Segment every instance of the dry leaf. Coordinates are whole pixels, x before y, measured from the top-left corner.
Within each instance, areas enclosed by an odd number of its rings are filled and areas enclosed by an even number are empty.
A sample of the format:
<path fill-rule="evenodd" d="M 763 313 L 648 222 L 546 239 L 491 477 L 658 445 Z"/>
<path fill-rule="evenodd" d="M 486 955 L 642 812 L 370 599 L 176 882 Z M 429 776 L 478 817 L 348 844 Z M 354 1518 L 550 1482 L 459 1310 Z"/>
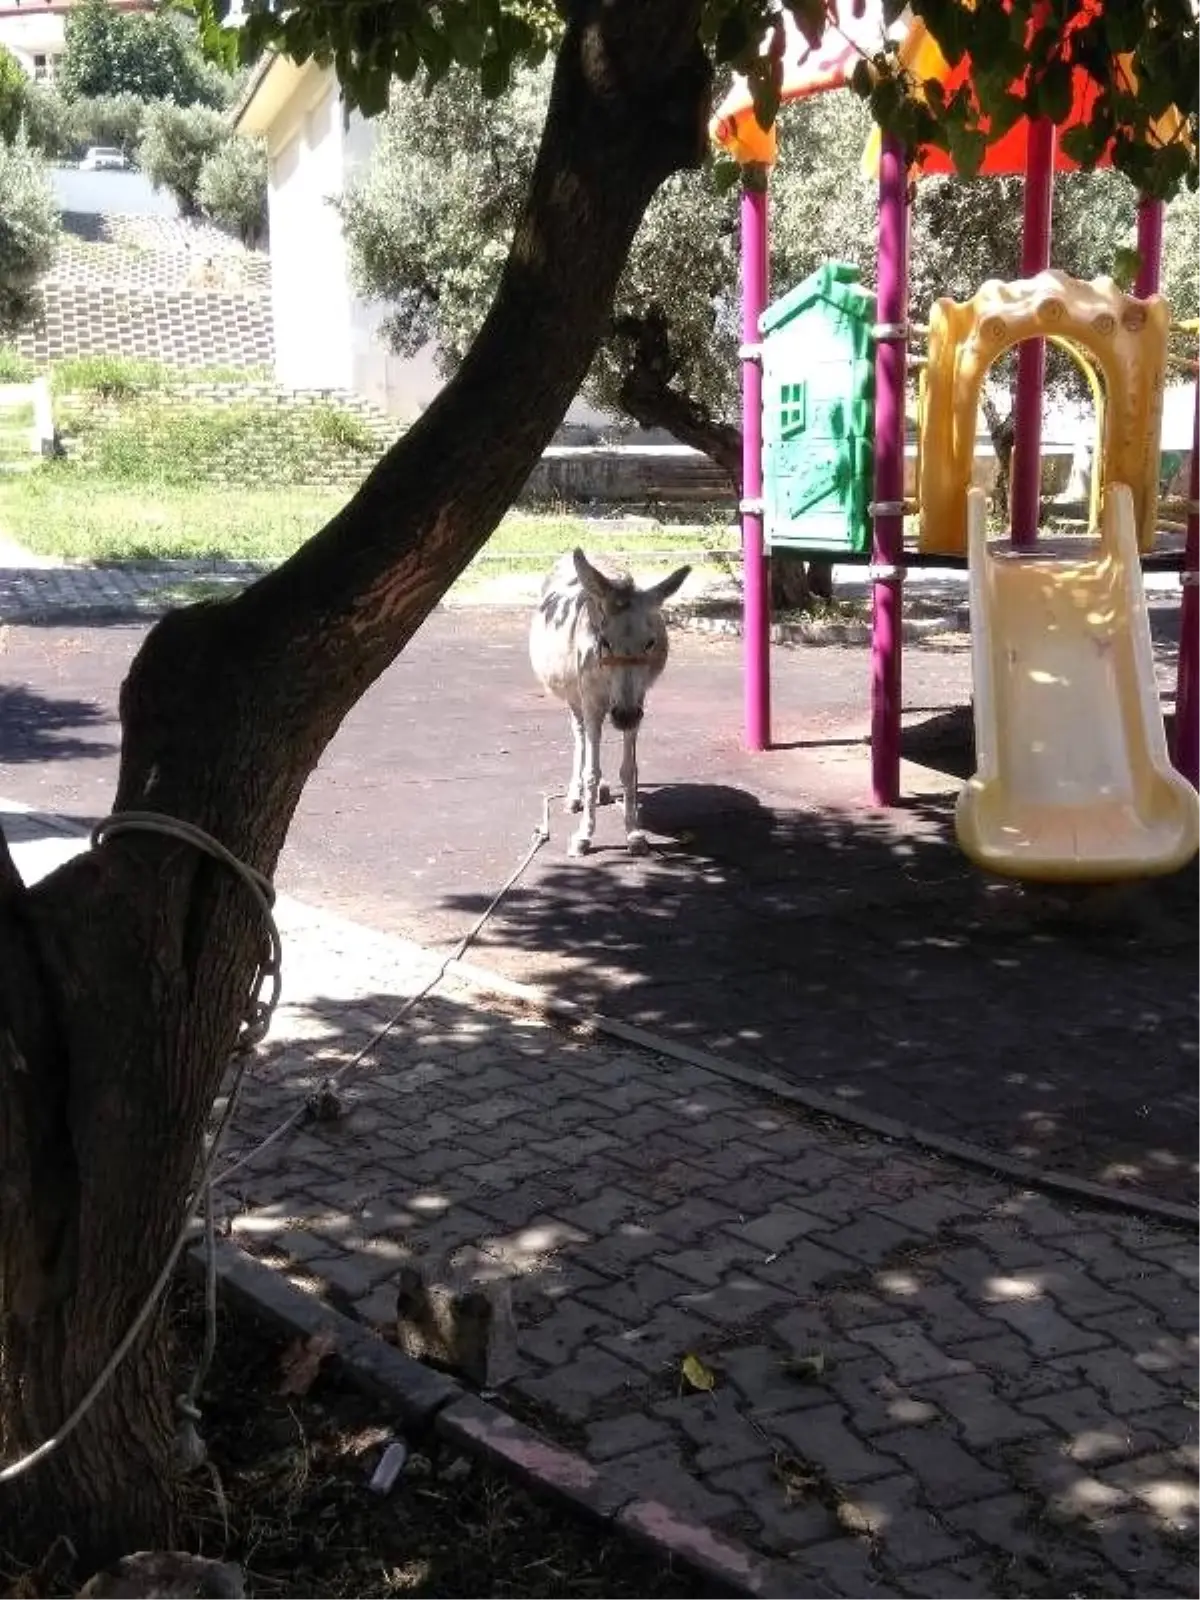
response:
<path fill-rule="evenodd" d="M 680 1371 L 685 1383 L 693 1390 L 710 1393 L 715 1387 L 717 1375 L 696 1355 L 690 1352 L 682 1359 Z"/>
<path fill-rule="evenodd" d="M 815 1381 L 821 1378 L 829 1371 L 831 1364 L 824 1352 L 817 1352 L 785 1360 L 781 1365 L 784 1373 L 801 1381 L 808 1382 Z"/>
<path fill-rule="evenodd" d="M 773 1464 L 773 1473 L 784 1489 L 786 1504 L 790 1506 L 811 1496 L 821 1481 L 810 1465 L 793 1456 L 776 1454 Z"/>
<path fill-rule="evenodd" d="M 335 1350 L 336 1340 L 333 1332 L 327 1329 L 320 1329 L 306 1341 L 298 1339 L 291 1342 L 282 1355 L 280 1364 L 283 1377 L 277 1392 L 281 1396 L 305 1396 L 317 1378 L 323 1360 Z"/>

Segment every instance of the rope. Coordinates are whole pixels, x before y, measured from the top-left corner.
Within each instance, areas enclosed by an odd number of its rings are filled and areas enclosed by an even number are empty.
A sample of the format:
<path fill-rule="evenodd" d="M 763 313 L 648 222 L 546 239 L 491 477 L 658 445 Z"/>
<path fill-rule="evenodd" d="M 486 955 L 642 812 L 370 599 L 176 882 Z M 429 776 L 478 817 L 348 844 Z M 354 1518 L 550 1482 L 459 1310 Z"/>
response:
<path fill-rule="evenodd" d="M 542 815 L 529 848 L 489 903 L 432 977 L 399 1008 L 354 1056 L 326 1080 L 320 1091 L 247 1153 L 216 1175 L 214 1169 L 235 1109 L 250 1049 L 266 1036 L 281 990 L 282 946 L 273 912 L 275 890 L 269 879 L 241 861 L 205 831 L 181 820 L 149 812 L 120 812 L 97 824 L 90 837 L 93 848 L 119 832 L 141 830 L 181 839 L 229 866 L 247 885 L 263 913 L 268 932 L 268 956 L 259 965 L 238 1044 L 238 1063 L 227 1103 L 187 1205 L 180 1230 L 147 1297 L 128 1330 L 88 1390 L 57 1432 L 28 1454 L 0 1470 L 0 1485 L 18 1478 L 59 1447 L 82 1422 L 123 1362 L 154 1310 L 178 1263 L 200 1205 L 204 1203 L 205 1275 L 205 1337 L 201 1356 L 187 1389 L 175 1399 L 181 1419 L 176 1433 L 176 1459 L 187 1469 L 205 1460 L 205 1447 L 195 1424 L 201 1419 L 197 1399 L 215 1352 L 217 1287 L 212 1190 L 249 1164 L 308 1113 L 313 1102 L 354 1069 L 441 980 L 454 962 L 459 961 L 550 837 L 549 805 L 562 791 L 542 794 Z M 269 998 L 262 1000 L 262 988 L 270 980 Z"/>
<path fill-rule="evenodd" d="M 543 793 L 541 821 L 534 831 L 530 845 L 516 866 L 450 954 L 444 958 L 432 976 L 402 1004 L 350 1059 L 325 1078 L 320 1088 L 294 1112 L 247 1152 L 222 1170 L 215 1181 L 222 1185 L 235 1173 L 250 1165 L 268 1148 L 303 1120 L 312 1115 L 322 1098 L 331 1093 L 338 1083 L 364 1060 L 418 1004 L 422 1002 L 443 979 L 453 964 L 462 959 L 507 895 L 521 878 L 537 854 L 550 839 L 549 808 L 551 800 L 564 797 L 564 791 Z"/>
<path fill-rule="evenodd" d="M 238 1042 L 238 1049 L 246 1050 L 261 1042 L 269 1031 L 272 1016 L 280 997 L 282 981 L 282 944 L 273 913 L 275 890 L 269 878 L 243 862 L 222 844 L 198 827 L 182 820 L 152 812 L 130 811 L 115 814 L 95 825 L 91 835 L 91 846 L 96 849 L 108 838 L 130 831 L 150 832 L 182 840 L 226 865 L 244 882 L 260 909 L 267 933 L 267 957 L 260 959 Z M 269 983 L 268 999 L 262 1000 L 262 990 Z"/>
<path fill-rule="evenodd" d="M 196 1185 L 186 1207 L 183 1223 L 152 1288 L 125 1335 L 83 1397 L 56 1433 L 28 1454 L 0 1470 L 0 1484 L 11 1481 L 27 1471 L 61 1445 L 85 1418 L 129 1352 L 149 1317 L 155 1309 L 181 1255 L 202 1196 L 206 1194 L 224 1134 L 229 1124 L 244 1069 L 244 1063 L 239 1065 L 227 1106 Z"/>
<path fill-rule="evenodd" d="M 266 956 L 259 959 L 236 1048 L 239 1060 L 225 1109 L 185 1211 L 183 1221 L 154 1284 L 128 1330 L 89 1389 L 56 1433 L 27 1455 L 0 1470 L 0 1484 L 16 1479 L 61 1445 L 81 1423 L 123 1362 L 156 1306 L 178 1262 L 202 1201 L 205 1205 L 205 1226 L 210 1292 L 206 1293 L 206 1335 L 202 1359 L 187 1391 L 176 1399 L 181 1418 L 177 1436 L 177 1454 L 190 1466 L 203 1459 L 205 1449 L 195 1426 L 200 1414 L 195 1401 L 215 1349 L 215 1257 L 211 1193 L 213 1171 L 234 1111 L 250 1049 L 266 1036 L 281 991 L 282 945 L 273 913 L 275 890 L 269 879 L 246 864 L 200 828 L 179 819 L 152 812 L 116 813 L 96 825 L 90 837 L 92 849 L 121 832 L 142 831 L 180 839 L 228 866 L 247 886 L 262 913 L 267 932 Z M 267 999 L 262 998 L 264 987 L 269 984 Z"/>

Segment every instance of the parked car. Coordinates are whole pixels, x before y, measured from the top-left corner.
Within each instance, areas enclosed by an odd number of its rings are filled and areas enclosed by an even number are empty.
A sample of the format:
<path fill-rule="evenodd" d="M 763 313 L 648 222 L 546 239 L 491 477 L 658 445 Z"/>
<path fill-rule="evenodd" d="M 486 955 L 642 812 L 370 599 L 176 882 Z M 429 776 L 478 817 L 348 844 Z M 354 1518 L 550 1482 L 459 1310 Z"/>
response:
<path fill-rule="evenodd" d="M 79 164 L 80 170 L 92 171 L 105 170 L 125 170 L 129 168 L 130 162 L 122 150 L 114 147 L 93 146 L 88 148 Z"/>

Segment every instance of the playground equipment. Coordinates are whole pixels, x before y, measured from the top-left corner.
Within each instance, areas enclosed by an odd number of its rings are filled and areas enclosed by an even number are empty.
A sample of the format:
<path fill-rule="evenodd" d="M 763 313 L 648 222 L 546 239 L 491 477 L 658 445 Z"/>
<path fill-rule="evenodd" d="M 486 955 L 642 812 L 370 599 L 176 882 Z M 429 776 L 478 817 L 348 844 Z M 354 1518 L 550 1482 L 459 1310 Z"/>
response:
<path fill-rule="evenodd" d="M 961 847 L 979 865 L 1005 875 L 1060 881 L 1135 878 L 1175 871 L 1194 856 L 1198 843 L 1196 792 L 1170 764 L 1154 675 L 1153 656 L 1130 489 L 1116 482 L 1108 486 L 1098 549 L 1047 548 L 1043 541 L 1034 555 L 988 544 L 986 496 L 975 488 L 967 496 L 977 772 L 960 794 L 955 820 Z"/>
<path fill-rule="evenodd" d="M 979 568 L 984 545 L 971 545 L 973 624 L 995 643 L 997 628 L 1015 629 L 1027 670 L 1077 684 L 1088 711 L 1083 721 L 1058 720 L 1052 740 L 1020 722 L 1049 701 L 1008 687 L 983 706 L 976 684 L 977 741 L 1007 768 L 1008 791 L 989 778 L 987 817 L 999 817 L 995 795 L 1024 796 L 1029 764 L 1012 765 L 1014 751 L 1038 741 L 1039 784 L 1057 759 L 1076 814 L 1069 851 L 1062 830 L 1021 850 L 986 849 L 971 819 L 985 815 L 974 801 L 960 808 L 961 842 L 978 860 L 1021 876 L 1105 878 L 1172 869 L 1197 848 L 1197 569 L 1200 562 L 1195 443 L 1183 555 L 1152 555 L 1157 529 L 1159 447 L 1170 311 L 1158 295 L 1163 204 L 1143 196 L 1138 205 L 1139 276 L 1131 297 L 1105 278 L 1087 284 L 1049 270 L 1052 176 L 1076 165 L 1059 150 L 1053 123 L 1022 119 L 988 150 L 981 171 L 1025 174 L 1022 274 L 1016 283 L 988 282 L 965 304 L 939 300 L 932 314 L 918 400 L 916 499 L 905 495 L 905 399 L 910 339 L 907 274 L 910 161 L 893 136 L 875 134 L 871 148 L 879 183 L 878 284 L 874 299 L 849 269 L 831 265 L 768 309 L 767 176 L 776 156 L 775 132 L 758 127 L 747 87 L 737 83 L 713 120 L 713 137 L 734 157 L 761 170 L 742 196 L 743 319 L 743 571 L 745 743 L 756 751 L 770 745 L 768 550 L 865 562 L 873 600 L 871 755 L 873 799 L 888 806 L 899 799 L 901 696 L 901 598 L 908 565 L 961 565 L 968 555 L 968 523 L 978 402 L 986 369 L 1015 344 L 1018 358 L 1008 561 Z M 1147 824 L 1136 846 L 1100 848 L 1100 831 L 1081 825 L 1080 772 L 1070 741 L 1091 738 L 1097 719 L 1093 698 L 1106 683 L 1124 709 L 1132 694 L 1161 721 L 1148 651 L 1122 651 L 1120 673 L 1096 675 L 1084 661 L 1095 635 L 1072 625 L 1066 595 L 1099 592 L 1119 567 L 1118 536 L 1106 521 L 1101 552 L 1081 550 L 1070 570 L 1093 578 L 1051 582 L 1044 556 L 1032 565 L 1042 576 L 1021 581 L 1021 553 L 1037 549 L 1045 343 L 1050 339 L 1073 354 L 1094 390 L 1102 446 L 1093 465 L 1092 518 L 1125 485 L 1143 559 L 1180 570 L 1184 589 L 1173 757 L 1189 784 L 1181 833 Z M 812 51 L 784 12 L 783 102 L 847 85 L 857 60 L 879 49 L 885 30 L 881 4 L 866 0 Z M 1134 794 L 1139 817 L 1157 748 L 1123 710 L 1098 720 L 1115 735 L 1093 777 L 1097 821 L 1115 794 Z M 897 38 L 900 60 L 920 79 L 938 78 L 948 94 L 972 68 L 969 56 L 950 69 L 921 23 Z M 1039 664 L 1028 618 L 1014 616 L 1013 596 L 1055 595 L 1038 613 L 1053 632 L 1051 665 Z M 1137 578 L 1115 586 L 1130 637 L 1148 625 L 1137 560 Z M 921 514 L 916 549 L 904 549 L 904 517 Z M 1087 84 L 1075 82 L 1075 115 L 1086 115 Z M 931 151 L 920 170 L 947 171 L 946 157 Z M 1020 800 L 1025 824 L 1051 815 Z M 1082 660 L 1068 671 L 1061 650 L 1079 650 Z M 975 669 L 993 658 L 976 638 Z M 1173 108 L 1162 121 L 1164 138 L 1179 124 Z"/>

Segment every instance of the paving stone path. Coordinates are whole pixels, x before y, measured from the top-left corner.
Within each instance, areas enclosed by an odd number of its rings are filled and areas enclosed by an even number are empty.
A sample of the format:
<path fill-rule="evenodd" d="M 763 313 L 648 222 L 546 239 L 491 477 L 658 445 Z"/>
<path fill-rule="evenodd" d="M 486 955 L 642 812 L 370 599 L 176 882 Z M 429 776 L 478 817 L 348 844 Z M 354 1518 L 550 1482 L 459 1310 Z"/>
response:
<path fill-rule="evenodd" d="M 463 1252 L 511 1285 L 520 1361 L 499 1402 L 622 1475 L 629 1494 L 657 1498 L 772 1557 L 787 1594 L 846 1596 L 1190 1596 L 1196 1594 L 1196 1253 L 1192 1235 L 1120 1213 L 1076 1208 L 893 1144 L 802 1117 L 713 1070 L 570 1026 L 449 980 L 338 1086 L 344 1116 L 299 1127 L 230 1179 L 223 1190 L 225 1222 L 238 1243 L 365 1322 L 386 1330 L 394 1317 L 398 1268 Z M 281 901 L 286 984 L 271 1039 L 247 1075 L 229 1155 L 245 1155 L 359 1049 L 433 969 L 420 947 Z M 33 877 L 81 847 L 80 839 L 33 814 L 5 816 L 19 867 Z M 688 1388 L 680 1364 L 694 1353 L 714 1376 L 711 1393 Z"/>

